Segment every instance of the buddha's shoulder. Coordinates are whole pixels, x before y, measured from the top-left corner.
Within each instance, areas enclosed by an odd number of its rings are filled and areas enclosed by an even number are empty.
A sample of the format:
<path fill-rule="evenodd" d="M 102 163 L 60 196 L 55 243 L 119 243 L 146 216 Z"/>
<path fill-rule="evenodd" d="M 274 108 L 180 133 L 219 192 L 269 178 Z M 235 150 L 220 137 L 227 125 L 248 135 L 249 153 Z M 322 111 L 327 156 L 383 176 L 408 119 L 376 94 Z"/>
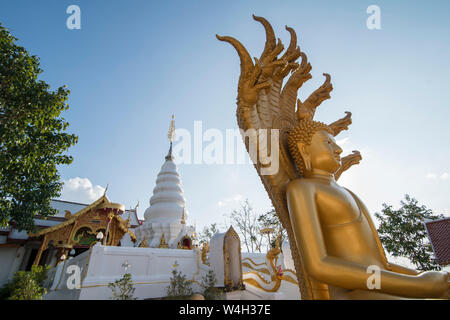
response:
<path fill-rule="evenodd" d="M 316 190 L 318 186 L 318 184 L 315 180 L 306 178 L 302 178 L 300 179 L 295 179 L 289 182 L 286 189 L 287 193 L 295 193 Z"/>

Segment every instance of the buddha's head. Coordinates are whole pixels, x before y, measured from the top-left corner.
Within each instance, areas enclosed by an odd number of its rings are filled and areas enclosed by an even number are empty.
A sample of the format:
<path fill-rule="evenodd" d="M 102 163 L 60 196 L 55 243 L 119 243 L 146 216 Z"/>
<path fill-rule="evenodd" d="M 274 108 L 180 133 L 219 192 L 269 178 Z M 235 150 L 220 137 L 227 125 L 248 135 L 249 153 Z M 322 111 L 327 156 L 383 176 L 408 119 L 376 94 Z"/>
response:
<path fill-rule="evenodd" d="M 288 142 L 289 150 L 302 176 L 315 169 L 322 170 L 334 174 L 339 168 L 341 164 L 340 157 L 342 150 L 336 143 L 331 130 L 326 124 L 308 119 L 302 119 L 289 135 Z"/>

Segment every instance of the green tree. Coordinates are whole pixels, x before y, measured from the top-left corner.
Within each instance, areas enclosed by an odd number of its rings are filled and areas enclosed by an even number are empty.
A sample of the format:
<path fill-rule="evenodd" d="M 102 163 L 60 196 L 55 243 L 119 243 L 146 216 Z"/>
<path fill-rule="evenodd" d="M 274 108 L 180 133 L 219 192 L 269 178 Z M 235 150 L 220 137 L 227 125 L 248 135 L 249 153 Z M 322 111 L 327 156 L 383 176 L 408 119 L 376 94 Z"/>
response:
<path fill-rule="evenodd" d="M 425 220 L 435 220 L 445 217 L 434 213 L 423 205 L 418 205 L 418 201 L 405 194 L 405 200 L 401 202 L 401 208 L 395 211 L 391 205 L 383 204 L 383 208 L 380 213 L 375 213 L 375 217 L 379 220 L 380 224 L 378 228 L 378 233 L 381 241 L 386 250 L 394 257 L 406 257 L 416 266 L 418 270 L 440 270 L 439 265 L 435 262 L 432 247 L 428 238 L 424 223 Z"/>
<path fill-rule="evenodd" d="M 41 300 L 43 295 L 48 292 L 43 286 L 45 280 L 47 276 L 47 272 L 50 267 L 48 266 L 37 266 L 33 265 L 31 271 L 20 271 L 16 272 L 14 276 L 13 281 L 5 286 L 5 290 L 9 291 L 9 300 Z"/>
<path fill-rule="evenodd" d="M 286 238 L 287 240 L 287 235 L 286 231 L 283 227 L 277 215 L 275 210 L 272 208 L 273 209 L 269 211 L 264 214 L 263 214 L 258 217 L 258 221 L 260 224 L 262 228 L 272 228 L 274 231 L 273 237 L 271 237 L 271 244 L 270 242 L 271 247 L 275 247 L 275 243 L 278 232 L 281 232 L 280 239 L 280 247 Z"/>
<path fill-rule="evenodd" d="M 170 279 L 170 283 L 167 289 L 167 298 L 175 300 L 179 299 L 184 300 L 182 299 L 187 299 L 193 294 L 192 285 L 191 281 L 187 280 L 186 275 L 183 275 L 183 273 L 174 269 L 172 272 L 172 276 Z"/>
<path fill-rule="evenodd" d="M 200 245 L 207 242 L 211 242 L 210 241 L 213 235 L 217 232 L 219 232 L 219 230 L 217 226 L 217 223 L 214 223 L 209 226 L 210 227 L 205 226 L 203 229 L 203 231 L 199 233 L 199 243 Z"/>
<path fill-rule="evenodd" d="M 77 136 L 65 133 L 68 123 L 60 116 L 61 112 L 68 109 L 66 101 L 70 92 L 64 85 L 53 92 L 48 84 L 37 77 L 42 73 L 38 57 L 29 54 L 26 49 L 16 44 L 16 39 L 0 23 L 0 226 L 6 226 L 13 221 L 16 228 L 20 230 L 35 231 L 33 217 L 37 214 L 45 216 L 55 215 L 56 211 L 49 206 L 51 198 L 59 197 L 62 186 L 57 169 L 57 165 L 70 164 L 73 158 L 63 153 L 77 142 Z"/>
<path fill-rule="evenodd" d="M 114 295 L 110 298 L 116 300 L 134 300 L 138 299 L 134 297 L 135 288 L 133 287 L 131 275 L 130 273 L 125 273 L 123 277 L 120 279 L 108 284 L 108 287 L 112 290 L 113 294 Z"/>

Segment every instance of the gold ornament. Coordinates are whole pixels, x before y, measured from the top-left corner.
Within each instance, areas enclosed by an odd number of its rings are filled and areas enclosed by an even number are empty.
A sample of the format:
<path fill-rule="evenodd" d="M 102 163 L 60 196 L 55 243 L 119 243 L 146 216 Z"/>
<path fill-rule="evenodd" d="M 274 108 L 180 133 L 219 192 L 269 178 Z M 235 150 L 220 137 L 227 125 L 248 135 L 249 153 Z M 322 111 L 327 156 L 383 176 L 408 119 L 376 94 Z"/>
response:
<path fill-rule="evenodd" d="M 159 249 L 160 248 L 168 248 L 168 244 L 166 243 L 164 233 L 162 233 L 162 235 L 160 239 Z"/>
<path fill-rule="evenodd" d="M 140 244 L 139 243 L 139 247 L 144 248 L 149 248 L 149 246 L 147 242 L 145 235 L 144 237 Z"/>

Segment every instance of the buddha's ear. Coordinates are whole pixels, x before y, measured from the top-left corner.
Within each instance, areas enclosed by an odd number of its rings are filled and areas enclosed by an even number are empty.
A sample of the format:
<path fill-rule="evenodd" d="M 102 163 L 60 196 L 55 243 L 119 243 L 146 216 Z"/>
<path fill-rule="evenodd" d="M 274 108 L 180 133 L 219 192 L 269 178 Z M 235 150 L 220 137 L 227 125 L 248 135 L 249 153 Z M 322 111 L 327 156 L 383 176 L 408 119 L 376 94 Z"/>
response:
<path fill-rule="evenodd" d="M 305 170 L 310 171 L 312 170 L 311 165 L 310 153 L 307 146 L 306 145 L 302 143 L 298 143 L 298 148 L 303 160 L 305 166 Z"/>

